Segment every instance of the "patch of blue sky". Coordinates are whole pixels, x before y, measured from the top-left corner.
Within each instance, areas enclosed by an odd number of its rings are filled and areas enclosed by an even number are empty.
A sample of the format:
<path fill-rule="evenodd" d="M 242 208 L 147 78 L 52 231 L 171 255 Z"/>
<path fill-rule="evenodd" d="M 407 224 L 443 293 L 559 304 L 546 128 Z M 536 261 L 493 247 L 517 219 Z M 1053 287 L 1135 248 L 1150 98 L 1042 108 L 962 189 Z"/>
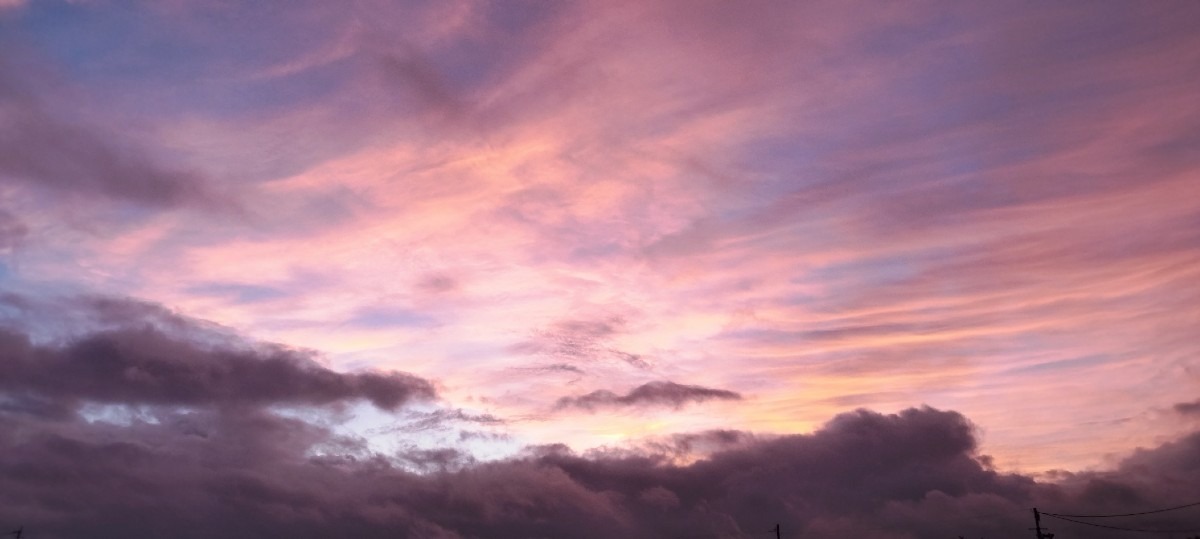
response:
<path fill-rule="evenodd" d="M 442 405 L 414 403 L 407 405 L 403 410 L 393 411 L 380 410 L 366 403 L 357 403 L 352 406 L 347 414 L 340 415 L 336 421 L 329 421 L 325 424 L 337 434 L 365 442 L 369 450 L 380 455 L 394 455 L 405 450 L 420 449 L 436 449 L 453 447 L 478 460 L 498 460 L 516 455 L 523 447 L 522 443 L 508 436 L 503 428 L 450 420 L 429 429 L 410 431 L 403 430 L 403 426 L 412 421 L 412 414 L 430 414 L 444 409 Z M 296 418 L 314 422 L 313 414 L 291 413 Z M 486 413 L 478 410 L 463 410 L 470 414 Z M 470 436 L 463 433 L 484 433 L 484 435 Z"/>
<path fill-rule="evenodd" d="M 272 110 L 287 110 L 301 103 L 315 102 L 339 90 L 350 66 L 341 61 L 291 76 L 256 80 L 251 76 L 258 71 L 292 59 L 299 52 L 280 44 L 279 34 L 255 25 L 271 26 L 273 18 L 259 12 L 239 19 L 209 21 L 196 32 L 175 32 L 178 22 L 159 17 L 158 21 L 147 21 L 163 12 L 127 4 L 100 7 L 85 3 L 48 1 L 31 3 L 21 16 L 6 24 L 6 30 L 18 32 L 43 53 L 56 61 L 69 77 L 93 90 L 105 89 L 119 100 L 128 81 L 137 81 L 137 107 L 140 113 L 182 113 L 199 110 L 209 114 L 226 115 L 259 114 Z M 206 40 L 205 30 L 224 32 L 227 38 L 215 42 Z M 322 43 L 321 35 L 309 42 Z"/>
<path fill-rule="evenodd" d="M 170 30 L 167 24 L 146 24 L 146 12 L 135 12 L 127 7 L 102 7 L 91 4 L 50 0 L 45 2 L 33 2 L 13 23 L 41 52 L 58 61 L 60 67 L 81 78 L 102 77 L 148 77 L 155 79 L 179 74 L 204 56 L 201 50 Z"/>
<path fill-rule="evenodd" d="M 138 423 L 159 424 L 160 420 L 151 407 L 122 404 L 87 403 L 78 410 L 79 415 L 91 423 L 106 423 L 124 426 L 128 426 Z"/>

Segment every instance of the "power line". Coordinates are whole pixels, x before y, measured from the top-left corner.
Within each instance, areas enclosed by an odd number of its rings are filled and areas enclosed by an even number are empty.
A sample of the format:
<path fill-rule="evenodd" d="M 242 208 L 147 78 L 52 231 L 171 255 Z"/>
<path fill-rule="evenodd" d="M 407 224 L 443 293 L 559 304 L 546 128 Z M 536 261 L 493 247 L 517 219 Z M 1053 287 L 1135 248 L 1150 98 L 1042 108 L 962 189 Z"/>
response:
<path fill-rule="evenodd" d="M 1043 515 L 1074 523 L 1109 529 L 1125 531 L 1152 533 L 1189 533 L 1200 532 L 1200 530 L 1195 529 L 1187 530 L 1172 530 L 1150 529 L 1129 528 L 1106 525 L 1083 521 L 1074 520 L 1066 517 L 1049 513 L 1040 513 Z"/>
<path fill-rule="evenodd" d="M 1162 509 L 1141 512 L 1122 514 L 1100 515 L 1067 515 L 1043 512 L 1042 514 L 1059 517 L 1082 518 L 1101 518 L 1120 517 L 1135 516 L 1159 513 L 1171 511 L 1196 506 L 1200 506 L 1200 502 L 1197 502 L 1184 505 Z"/>

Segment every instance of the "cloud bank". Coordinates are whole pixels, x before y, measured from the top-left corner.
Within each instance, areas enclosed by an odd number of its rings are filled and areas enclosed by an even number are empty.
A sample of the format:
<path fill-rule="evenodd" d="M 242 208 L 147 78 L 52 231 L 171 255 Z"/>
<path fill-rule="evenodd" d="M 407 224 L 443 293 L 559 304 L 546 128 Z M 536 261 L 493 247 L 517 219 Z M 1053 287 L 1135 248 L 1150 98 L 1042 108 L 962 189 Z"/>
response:
<path fill-rule="evenodd" d="M 1200 433 L 1132 455 L 1113 471 L 1061 475 L 1053 484 L 993 470 L 978 452 L 975 430 L 965 417 L 954 412 L 919 407 L 888 415 L 863 410 L 838 416 L 811 434 L 750 439 L 686 465 L 676 464 L 664 453 L 578 455 L 556 446 L 530 447 L 522 457 L 477 463 L 449 448 L 391 455 L 376 454 L 319 426 L 244 406 L 236 410 L 220 406 L 186 412 L 162 408 L 122 424 L 41 415 L 34 410 L 4 407 L 0 417 L 0 522 L 46 538 L 156 536 L 183 537 L 418 537 L 422 538 L 625 537 L 758 537 L 779 523 L 787 536 L 822 538 L 909 539 L 946 536 L 999 537 L 1025 534 L 1033 505 L 1063 513 L 1129 512 L 1192 501 L 1200 474 Z M 1059 537 L 1118 537 L 1123 535 L 1046 519 Z M 1195 514 L 1164 513 L 1138 522 L 1142 527 L 1179 527 L 1194 521 Z M 416 460 L 430 473 L 406 472 Z"/>
<path fill-rule="evenodd" d="M 910 539 L 945 536 L 1012 536 L 1029 527 L 1029 507 L 1065 514 L 1127 513 L 1191 502 L 1200 473 L 1200 432 L 1133 453 L 1110 472 L 1058 472 L 1041 479 L 997 471 L 980 451 L 976 427 L 961 413 L 924 407 L 888 414 L 864 410 L 838 415 L 810 434 L 778 435 L 725 430 L 677 434 L 640 446 L 576 453 L 562 445 L 535 445 L 501 460 L 479 459 L 456 446 L 417 447 L 414 437 L 455 424 L 506 426 L 502 417 L 460 409 L 402 410 L 406 405 L 436 397 L 431 382 L 401 373 L 338 373 L 321 366 L 311 355 L 277 346 L 241 342 L 150 303 L 91 297 L 60 301 L 64 320 L 103 318 L 109 325 L 66 337 L 35 339 L 14 326 L 0 334 L 0 526 L 23 527 L 30 536 L 60 539 L 75 537 L 398 537 L 432 538 L 621 537 L 758 537 L 778 523 L 787 535 L 818 538 Z M 337 432 L 331 422 L 283 412 L 288 409 L 333 408 L 363 400 L 406 420 L 377 434 L 401 442 L 400 450 L 382 453 L 353 435 Z M 559 404 L 585 409 L 626 406 L 678 406 L 697 401 L 741 398 L 732 391 L 654 381 L 621 395 L 595 391 Z M 1121 524 L 1154 529 L 1177 529 L 1194 521 L 1194 513 L 1164 512 Z M 1119 533 L 1058 520 L 1046 523 L 1061 536 L 1120 537 Z M 4 304 L 44 310 L 48 308 L 9 294 Z"/>
<path fill-rule="evenodd" d="M 778 523 L 789 536 L 824 538 L 909 539 L 945 536 L 1012 536 L 1029 527 L 1029 507 L 1065 514 L 1125 513 L 1188 503 L 1200 478 L 1200 432 L 1132 454 L 1110 472 L 1058 472 L 1041 479 L 994 470 L 989 457 L 980 453 L 976 427 L 961 413 L 921 406 L 889 415 L 862 409 L 837 416 L 809 434 L 780 435 L 724 430 L 676 434 L 638 446 L 575 453 L 563 445 L 532 445 L 510 458 L 482 460 L 454 445 L 418 447 L 415 437 L 456 424 L 504 427 L 506 419 L 456 408 L 427 411 L 402 409 L 407 405 L 436 397 L 431 382 L 402 373 L 337 373 L 318 364 L 312 355 L 280 347 L 242 342 L 150 303 L 90 296 L 59 302 L 65 321 L 95 317 L 109 322 L 72 336 L 36 340 L 14 326 L 0 334 L 0 523 L 38 537 L 316 537 L 515 538 L 538 537 L 758 537 Z M 666 382 L 650 382 L 621 395 L 599 391 L 559 401 L 559 406 L 596 410 L 607 407 L 678 406 L 708 400 L 741 398 L 731 391 Z M 284 410 L 335 408 L 363 400 L 402 419 L 398 426 L 375 433 L 401 443 L 395 452 L 380 452 L 356 436 L 337 431 L 333 422 Z M 1166 511 L 1128 524 L 1144 528 L 1177 529 L 1195 519 L 1193 514 Z M 1061 536 L 1120 537 L 1060 520 L 1046 523 Z M 9 294 L 4 303 L 32 310 L 54 308 Z"/>

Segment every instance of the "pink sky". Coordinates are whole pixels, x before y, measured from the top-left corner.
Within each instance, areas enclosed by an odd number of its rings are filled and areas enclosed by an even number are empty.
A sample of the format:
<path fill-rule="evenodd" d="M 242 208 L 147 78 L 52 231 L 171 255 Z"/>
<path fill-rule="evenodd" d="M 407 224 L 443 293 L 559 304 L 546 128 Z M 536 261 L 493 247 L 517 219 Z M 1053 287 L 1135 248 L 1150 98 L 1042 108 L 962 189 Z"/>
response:
<path fill-rule="evenodd" d="M 1196 4 L 1186 2 L 1066 3 L 564 2 L 236 2 L 66 3 L 0 1 L 0 288 L 27 307 L 0 310 L 4 322 L 49 343 L 97 330 L 107 322 L 42 314 L 79 297 L 124 298 L 156 305 L 239 338 L 310 350 L 335 371 L 398 370 L 432 381 L 439 398 L 417 411 L 346 410 L 345 427 L 383 446 L 459 444 L 482 456 L 507 455 L 526 445 L 562 443 L 575 449 L 636 447 L 682 433 L 729 428 L 768 436 L 811 432 L 838 413 L 863 408 L 888 413 L 923 404 L 961 412 L 979 427 L 981 449 L 1000 469 L 1030 473 L 1107 468 L 1135 448 L 1168 442 L 1196 427 L 1196 416 L 1174 411 L 1200 388 L 1200 45 Z M 460 412 L 466 420 L 412 434 L 389 428 L 440 410 Z"/>

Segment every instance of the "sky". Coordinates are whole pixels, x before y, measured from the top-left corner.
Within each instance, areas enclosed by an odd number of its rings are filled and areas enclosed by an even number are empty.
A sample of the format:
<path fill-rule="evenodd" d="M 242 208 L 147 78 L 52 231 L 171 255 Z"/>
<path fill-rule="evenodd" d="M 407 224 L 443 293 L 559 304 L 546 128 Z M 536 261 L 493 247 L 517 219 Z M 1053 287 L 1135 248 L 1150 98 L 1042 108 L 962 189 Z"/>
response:
<path fill-rule="evenodd" d="M 327 537 L 337 529 L 358 537 L 756 537 L 777 523 L 797 536 L 891 538 L 1026 534 L 1034 504 L 1064 515 L 1138 512 L 1200 501 L 1200 141 L 1200 4 L 1189 1 L 990 2 L 546 1 L 216 1 L 0 0 L 0 527 L 27 526 L 29 537 Z M 1116 526 L 1200 530 L 1200 509 L 1191 507 Z M 1120 532 L 1058 520 L 1059 537 L 1124 537 Z"/>

